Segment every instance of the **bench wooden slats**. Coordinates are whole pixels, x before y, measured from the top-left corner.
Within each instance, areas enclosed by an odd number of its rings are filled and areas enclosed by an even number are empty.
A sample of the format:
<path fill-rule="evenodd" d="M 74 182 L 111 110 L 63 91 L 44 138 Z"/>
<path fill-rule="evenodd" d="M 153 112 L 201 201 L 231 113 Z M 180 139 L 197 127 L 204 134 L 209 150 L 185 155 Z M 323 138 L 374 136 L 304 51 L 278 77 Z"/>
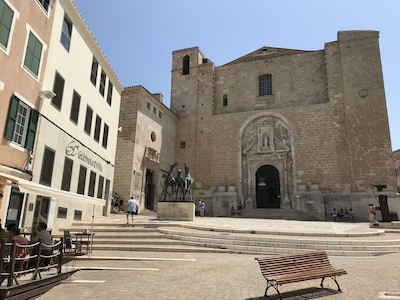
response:
<path fill-rule="evenodd" d="M 254 258 L 258 261 L 260 268 L 262 274 L 267 281 L 267 287 L 265 291 L 265 296 L 267 296 L 267 291 L 269 287 L 274 287 L 281 299 L 282 298 L 278 289 L 279 285 L 315 279 L 321 279 L 321 283 L 320 286 L 323 287 L 323 282 L 325 278 L 329 277 L 333 279 L 337 286 L 339 291 L 341 291 L 340 287 L 336 279 L 336 276 L 344 275 L 348 273 L 343 269 L 337 269 L 332 266 L 325 251 L 318 250 L 282 255 L 277 255 L 270 257 Z"/>

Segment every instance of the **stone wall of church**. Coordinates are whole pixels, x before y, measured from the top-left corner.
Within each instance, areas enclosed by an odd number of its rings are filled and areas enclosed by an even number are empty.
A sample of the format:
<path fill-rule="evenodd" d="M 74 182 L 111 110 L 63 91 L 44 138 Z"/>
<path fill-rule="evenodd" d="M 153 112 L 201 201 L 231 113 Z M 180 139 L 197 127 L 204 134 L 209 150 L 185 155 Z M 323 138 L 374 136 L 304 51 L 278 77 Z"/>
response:
<path fill-rule="evenodd" d="M 215 87 L 214 114 L 244 112 L 242 111 L 267 110 L 288 107 L 301 106 L 319 103 L 324 103 L 328 102 L 326 73 L 324 61 L 324 51 L 303 52 L 298 54 L 273 57 L 275 51 L 273 49 L 266 51 L 260 59 L 229 64 L 216 68 L 215 75 Z M 273 80 L 273 91 L 272 95 L 264 96 L 260 97 L 258 93 L 258 76 L 271 73 Z M 223 100 L 225 94 L 228 100 L 228 105 L 223 106 Z M 271 57 L 267 54 L 271 51 Z"/>

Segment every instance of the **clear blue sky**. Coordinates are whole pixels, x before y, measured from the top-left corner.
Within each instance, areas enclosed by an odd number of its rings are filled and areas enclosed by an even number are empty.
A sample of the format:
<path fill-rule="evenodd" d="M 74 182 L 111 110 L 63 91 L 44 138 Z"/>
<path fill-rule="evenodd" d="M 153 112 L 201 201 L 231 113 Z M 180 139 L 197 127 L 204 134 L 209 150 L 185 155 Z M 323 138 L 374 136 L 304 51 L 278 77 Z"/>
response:
<path fill-rule="evenodd" d="M 380 47 L 393 151 L 400 148 L 400 81 L 399 77 L 400 65 L 400 0 L 305 0 L 301 1 L 295 0 L 205 0 L 201 1 L 179 0 L 74 0 L 75 4 L 115 71 L 123 86 L 141 85 L 153 93 L 161 92 L 164 96 L 164 102 L 169 108 L 170 102 L 170 92 L 172 51 L 197 46 L 202 50 L 205 56 L 219 66 L 265 46 L 306 50 L 319 50 L 324 48 L 324 43 L 337 40 L 337 32 L 343 30 L 376 30 L 380 32 Z"/>

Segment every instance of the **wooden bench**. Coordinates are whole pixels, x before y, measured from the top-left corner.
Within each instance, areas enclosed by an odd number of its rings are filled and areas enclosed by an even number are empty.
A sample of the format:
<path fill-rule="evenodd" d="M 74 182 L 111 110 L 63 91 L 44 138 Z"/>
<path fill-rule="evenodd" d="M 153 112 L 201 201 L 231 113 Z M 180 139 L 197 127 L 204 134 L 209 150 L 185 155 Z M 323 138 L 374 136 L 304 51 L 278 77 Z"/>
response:
<path fill-rule="evenodd" d="M 279 286 L 284 284 L 305 281 L 315 279 L 321 279 L 320 286 L 323 288 L 324 279 L 328 277 L 332 278 L 338 287 L 338 291 L 341 291 L 340 287 L 335 277 L 346 274 L 348 273 L 343 269 L 335 269 L 330 263 L 325 251 L 321 251 L 311 251 L 282 255 L 276 255 L 268 257 L 254 258 L 258 261 L 262 274 L 267 281 L 267 285 L 264 296 L 267 297 L 267 292 L 270 287 L 273 287 L 277 292 L 281 300 L 282 297 L 279 291 Z"/>

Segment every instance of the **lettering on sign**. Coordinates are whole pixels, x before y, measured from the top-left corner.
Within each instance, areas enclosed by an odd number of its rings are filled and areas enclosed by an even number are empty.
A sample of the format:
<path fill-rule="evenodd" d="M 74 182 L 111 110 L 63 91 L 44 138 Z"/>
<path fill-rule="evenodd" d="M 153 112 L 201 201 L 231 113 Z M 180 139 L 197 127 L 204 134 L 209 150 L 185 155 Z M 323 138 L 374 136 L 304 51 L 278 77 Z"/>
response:
<path fill-rule="evenodd" d="M 65 152 L 67 156 L 72 157 L 76 157 L 85 163 L 102 172 L 103 168 L 103 167 L 100 161 L 99 161 L 94 158 L 90 157 L 87 153 L 80 149 L 81 145 L 77 142 L 75 141 L 71 141 L 66 147 Z"/>

